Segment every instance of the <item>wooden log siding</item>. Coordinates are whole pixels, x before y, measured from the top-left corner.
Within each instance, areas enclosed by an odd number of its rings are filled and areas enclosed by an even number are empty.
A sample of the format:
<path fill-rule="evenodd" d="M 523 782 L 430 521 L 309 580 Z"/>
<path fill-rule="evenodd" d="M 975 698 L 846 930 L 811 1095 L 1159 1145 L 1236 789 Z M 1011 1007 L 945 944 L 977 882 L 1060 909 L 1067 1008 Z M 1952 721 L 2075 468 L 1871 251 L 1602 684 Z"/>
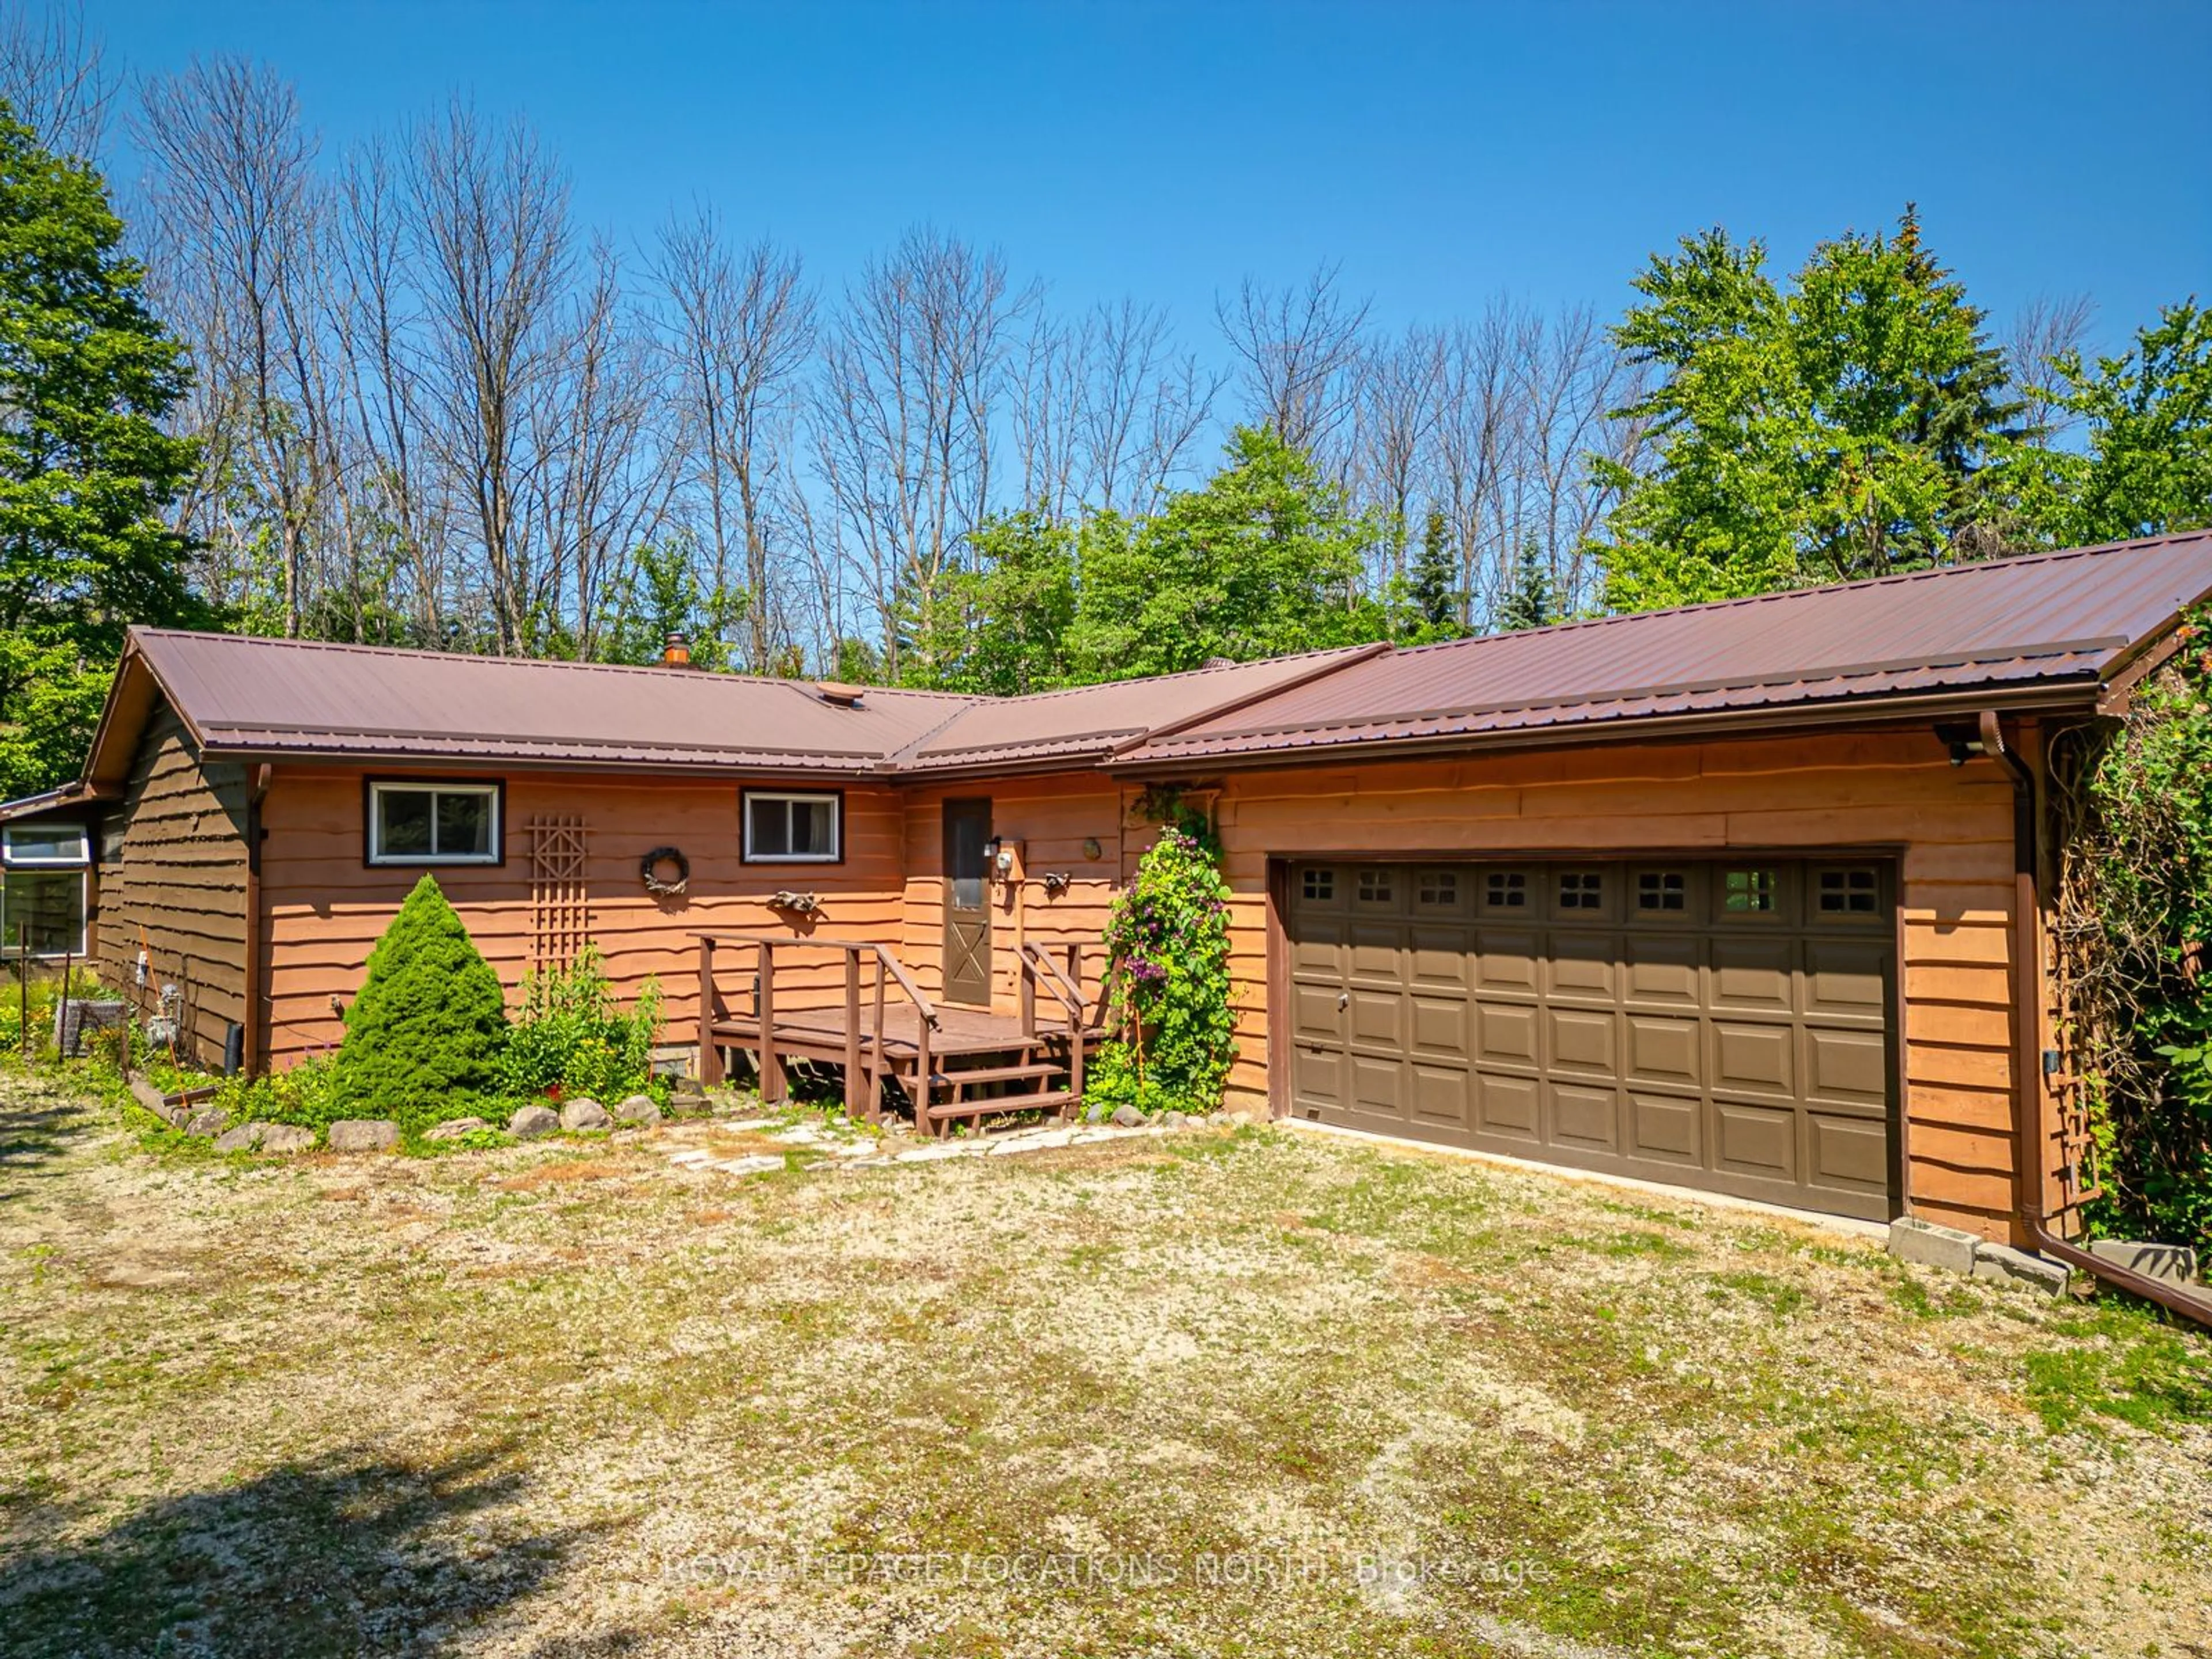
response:
<path fill-rule="evenodd" d="M 988 797 L 993 802 L 993 833 L 1023 843 L 1025 878 L 1020 908 L 1020 938 L 1059 950 L 1072 943 L 1086 945 L 1084 990 L 1095 996 L 1103 956 L 1098 945 L 1121 877 L 1124 805 L 1133 792 L 1095 771 L 1047 775 L 911 789 L 906 795 L 904 817 L 906 875 L 902 933 L 895 949 L 929 995 L 943 995 L 943 805 L 945 799 Z M 992 885 L 992 1009 L 999 1013 L 1018 1013 L 1020 996 L 1015 906 L 1006 885 Z M 1066 892 L 1048 896 L 1042 880 L 1047 872 L 1066 873 L 1072 878 Z M 1099 857 L 1086 854 L 1085 841 L 1098 842 Z"/>
<path fill-rule="evenodd" d="M 1230 882 L 1239 1054 L 1231 1091 L 1255 1108 L 1267 1101 L 1267 866 L 1270 856 L 1350 852 L 1454 854 L 1767 850 L 1869 845 L 1902 847 L 1905 1109 L 1909 1203 L 1914 1212 L 2002 1239 L 2010 1232 L 2012 1162 L 2006 937 L 2012 906 L 2011 789 L 1992 765 L 1955 768 L 1928 731 L 1507 753 L 1492 757 L 1229 774 L 1218 811 Z"/>
<path fill-rule="evenodd" d="M 120 860 L 100 871 L 96 957 L 102 979 L 147 1016 L 157 1012 L 160 988 L 173 982 L 183 994 L 181 1039 L 191 1057 L 205 1065 L 220 1063 L 229 1024 L 245 1018 L 247 865 L 245 834 L 247 785 L 243 766 L 222 762 L 203 763 L 180 719 L 164 703 L 149 717 L 117 810 L 124 827 Z M 143 993 L 135 987 L 135 966 L 142 945 L 149 957 L 149 982 Z"/>
<path fill-rule="evenodd" d="M 900 805 L 890 789 L 845 786 L 844 860 L 839 864 L 744 864 L 741 859 L 738 782 L 521 772 L 505 775 L 506 864 L 429 867 L 513 997 L 528 965 L 533 929 L 527 823 L 537 815 L 581 816 L 588 826 L 586 873 L 593 938 L 625 1002 L 657 975 L 665 1000 L 665 1043 L 686 1043 L 696 1025 L 696 931 L 821 933 L 896 943 L 902 918 Z M 349 1003 L 360 988 L 368 952 L 424 866 L 370 866 L 365 860 L 362 769 L 280 768 L 262 808 L 265 830 L 262 884 L 269 925 L 270 1051 L 276 1065 L 337 1044 L 343 1030 L 331 999 Z M 842 969 L 830 953 L 805 952 L 778 966 L 778 994 L 795 1007 L 842 999 Z M 684 851 L 692 866 L 686 895 L 658 899 L 643 890 L 639 866 L 646 852 L 671 844 Z M 811 919 L 789 916 L 767 903 L 778 890 L 817 893 L 823 908 Z M 746 787 L 820 788 L 818 781 L 748 781 Z M 725 998 L 740 996 L 745 985 L 732 963 Z"/>

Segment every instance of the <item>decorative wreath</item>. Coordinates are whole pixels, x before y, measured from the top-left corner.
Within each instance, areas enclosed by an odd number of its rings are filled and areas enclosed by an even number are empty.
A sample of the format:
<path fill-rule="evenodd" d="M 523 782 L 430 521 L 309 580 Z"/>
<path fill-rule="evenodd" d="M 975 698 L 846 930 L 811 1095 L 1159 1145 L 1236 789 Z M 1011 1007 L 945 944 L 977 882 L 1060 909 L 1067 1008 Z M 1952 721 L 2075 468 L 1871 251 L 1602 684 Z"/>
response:
<path fill-rule="evenodd" d="M 681 850 L 673 847 L 660 847 L 649 851 L 641 861 L 641 875 L 644 887 L 651 894 L 662 896 L 682 895 L 686 892 L 690 870 L 689 860 Z M 673 881 L 663 878 L 657 872 L 663 865 L 672 865 L 678 874 Z"/>

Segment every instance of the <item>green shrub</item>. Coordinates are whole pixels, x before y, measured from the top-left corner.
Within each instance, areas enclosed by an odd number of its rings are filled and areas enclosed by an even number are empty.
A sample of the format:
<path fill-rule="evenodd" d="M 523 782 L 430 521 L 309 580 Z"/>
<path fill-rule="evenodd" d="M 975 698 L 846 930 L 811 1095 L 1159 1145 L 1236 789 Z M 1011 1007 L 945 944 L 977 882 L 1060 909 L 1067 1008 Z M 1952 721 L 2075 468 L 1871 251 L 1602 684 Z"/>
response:
<path fill-rule="evenodd" d="M 1185 830 L 1170 826 L 1141 860 L 1135 881 L 1115 902 L 1106 931 L 1116 1034 L 1103 1046 L 1086 1079 L 1086 1101 L 1109 1109 L 1131 1103 L 1148 1114 L 1172 1109 L 1203 1114 L 1218 1109 L 1235 1048 L 1230 990 L 1226 902 L 1230 891 L 1206 845 Z"/>
<path fill-rule="evenodd" d="M 556 1094 L 568 1098 L 585 1095 L 608 1102 L 642 1091 L 660 1098 L 665 1088 L 652 1076 L 651 1054 L 663 1021 L 658 982 L 648 979 L 630 1013 L 619 1012 L 598 949 L 587 945 L 565 969 L 529 975 L 525 980 L 521 1007 L 516 1015 L 501 1068 L 501 1084 L 508 1095 L 526 1099 Z"/>
<path fill-rule="evenodd" d="M 423 875 L 372 951 L 363 987 L 345 1016 L 346 1034 L 330 1070 L 329 1098 L 331 1116 L 393 1118 L 410 1130 L 471 1112 L 500 1087 L 500 1062 L 508 1037 L 503 988 L 431 875 Z"/>
<path fill-rule="evenodd" d="M 319 1129 L 354 1113 L 342 1106 L 332 1088 L 333 1063 L 329 1057 L 318 1055 L 303 1060 L 285 1070 L 253 1079 L 234 1078 L 227 1080 L 212 1102 L 236 1121 L 279 1122 Z"/>

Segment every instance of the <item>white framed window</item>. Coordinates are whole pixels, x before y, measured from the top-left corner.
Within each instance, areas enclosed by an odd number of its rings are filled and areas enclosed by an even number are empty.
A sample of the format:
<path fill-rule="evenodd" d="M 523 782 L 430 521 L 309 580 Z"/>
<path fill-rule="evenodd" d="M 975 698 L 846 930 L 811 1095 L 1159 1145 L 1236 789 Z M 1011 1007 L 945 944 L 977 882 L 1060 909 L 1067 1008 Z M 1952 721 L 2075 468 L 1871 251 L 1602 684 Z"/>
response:
<path fill-rule="evenodd" d="M 836 793 L 789 793 L 747 790 L 742 794 L 743 860 L 750 863 L 836 863 L 842 860 L 842 794 Z"/>
<path fill-rule="evenodd" d="M 0 954 L 11 957 L 26 951 L 33 958 L 83 957 L 87 946 L 88 874 L 84 869 L 46 869 L 15 866 L 0 875 Z"/>
<path fill-rule="evenodd" d="M 502 860 L 502 793 L 499 784 L 404 781 L 372 781 L 368 787 L 368 862 L 373 865 L 438 865 L 497 864 Z"/>
<path fill-rule="evenodd" d="M 82 824 L 11 824 L 0 830 L 0 860 L 9 867 L 80 867 L 90 863 L 88 834 Z"/>

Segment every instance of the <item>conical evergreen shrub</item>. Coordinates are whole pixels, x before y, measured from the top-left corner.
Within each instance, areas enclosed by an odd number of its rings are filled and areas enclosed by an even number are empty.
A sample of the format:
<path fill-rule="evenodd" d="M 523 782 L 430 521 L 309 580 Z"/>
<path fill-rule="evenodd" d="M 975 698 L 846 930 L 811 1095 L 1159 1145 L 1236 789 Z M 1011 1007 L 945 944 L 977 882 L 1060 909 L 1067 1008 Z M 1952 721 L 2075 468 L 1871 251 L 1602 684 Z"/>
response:
<path fill-rule="evenodd" d="M 365 983 L 345 1016 L 346 1034 L 333 1063 L 330 1088 L 339 1115 L 397 1119 L 411 1129 L 461 1114 L 481 1095 L 497 1091 L 497 1067 L 508 1030 L 501 984 L 431 875 L 423 875 L 369 955 Z"/>

